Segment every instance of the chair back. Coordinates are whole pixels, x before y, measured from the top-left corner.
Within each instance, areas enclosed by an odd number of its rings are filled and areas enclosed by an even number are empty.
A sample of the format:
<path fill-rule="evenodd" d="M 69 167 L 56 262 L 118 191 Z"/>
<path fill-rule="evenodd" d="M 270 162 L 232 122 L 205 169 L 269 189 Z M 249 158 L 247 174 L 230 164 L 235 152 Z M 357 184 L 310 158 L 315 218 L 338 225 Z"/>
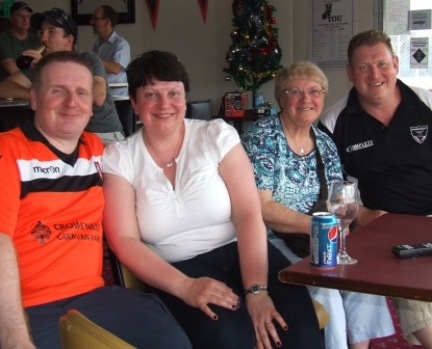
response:
<path fill-rule="evenodd" d="M 108 348 L 113 349 L 137 349 L 113 334 L 94 323 L 78 311 L 76 310 L 70 310 L 67 314 L 63 315 L 60 319 L 59 327 L 60 331 L 61 349 L 104 349 Z"/>
<path fill-rule="evenodd" d="M 196 119 L 207 120 L 211 120 L 212 116 L 211 100 L 207 100 L 205 101 L 197 101 L 187 102 L 186 118 Z"/>
<path fill-rule="evenodd" d="M 126 137 L 134 133 L 137 129 L 137 118 L 135 114 L 129 99 L 128 97 L 123 97 L 125 98 L 120 98 L 114 99 L 115 106 L 121 123 Z"/>
<path fill-rule="evenodd" d="M 112 271 L 114 283 L 117 285 L 127 288 L 137 289 L 138 290 L 145 291 L 145 287 L 144 283 L 139 280 L 130 270 L 119 261 L 112 250 L 108 248 L 108 253 Z"/>

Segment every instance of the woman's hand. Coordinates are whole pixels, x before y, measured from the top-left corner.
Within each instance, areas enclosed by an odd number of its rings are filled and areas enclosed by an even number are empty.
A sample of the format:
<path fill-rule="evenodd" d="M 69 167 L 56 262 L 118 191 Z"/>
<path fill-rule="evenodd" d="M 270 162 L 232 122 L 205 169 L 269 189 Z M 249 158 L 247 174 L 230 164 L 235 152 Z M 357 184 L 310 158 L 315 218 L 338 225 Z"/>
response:
<path fill-rule="evenodd" d="M 257 349 L 271 349 L 272 347 L 270 337 L 277 347 L 281 347 L 281 341 L 276 330 L 276 326 L 281 326 L 284 330 L 288 330 L 288 326 L 282 317 L 275 308 L 273 302 L 267 292 L 261 292 L 257 294 L 248 294 L 246 297 L 246 304 L 255 329 L 257 341 Z"/>
<path fill-rule="evenodd" d="M 218 320 L 218 317 L 211 309 L 208 305 L 212 304 L 232 310 L 237 310 L 240 304 L 240 299 L 227 285 L 217 280 L 207 277 L 202 277 L 200 278 L 188 278 L 186 282 L 183 284 L 180 297 L 186 304 L 200 309 L 208 316 L 214 320 Z"/>

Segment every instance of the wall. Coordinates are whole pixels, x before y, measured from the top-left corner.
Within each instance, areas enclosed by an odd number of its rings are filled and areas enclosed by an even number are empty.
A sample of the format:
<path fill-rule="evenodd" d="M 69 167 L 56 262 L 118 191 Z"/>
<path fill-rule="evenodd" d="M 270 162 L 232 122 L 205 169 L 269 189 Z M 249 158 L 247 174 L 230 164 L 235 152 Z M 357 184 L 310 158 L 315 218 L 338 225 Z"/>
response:
<path fill-rule="evenodd" d="M 308 38 L 310 35 L 312 9 L 311 0 L 307 1 L 299 0 L 293 0 L 293 13 L 305 14 L 302 16 L 293 16 L 293 36 L 295 39 L 293 42 L 293 61 L 308 59 Z M 329 93 L 326 99 L 326 106 L 330 105 L 342 98 L 352 86 L 351 82 L 347 78 L 345 68 L 324 70 L 329 82 Z M 353 30 L 354 34 L 373 28 L 374 0 L 354 0 L 354 16 L 356 19 Z"/>
<path fill-rule="evenodd" d="M 197 0 L 160 0 L 158 23 L 155 31 L 152 27 L 145 0 L 135 0 L 136 14 L 136 24 L 121 24 L 117 25 L 117 31 L 130 42 L 133 57 L 144 51 L 153 49 L 168 50 L 176 54 L 187 67 L 191 81 L 191 90 L 188 100 L 198 100 L 211 99 L 214 113 L 218 110 L 224 92 L 236 90 L 236 85 L 231 81 L 226 81 L 222 70 L 226 65 L 225 58 L 228 48 L 231 43 L 230 33 L 233 28 L 231 23 L 232 17 L 231 0 L 209 0 L 207 19 L 204 24 Z M 293 60 L 307 59 L 307 45 L 308 39 L 307 30 L 310 26 L 311 0 L 269 0 L 270 4 L 275 7 L 276 26 L 279 30 L 279 42 L 283 55 L 281 63 L 285 65 L 290 64 Z M 330 93 L 327 99 L 328 103 L 337 100 L 346 92 L 350 85 L 346 78 L 344 68 L 336 71 L 326 71 L 330 81 Z M 355 0 L 358 20 L 357 29 L 362 30 L 368 29 L 372 26 L 373 0 Z M 37 12 L 46 10 L 56 6 L 70 12 L 71 6 L 71 0 L 26 0 Z M 79 27 L 79 34 L 78 43 L 81 50 L 90 50 L 95 38 L 90 26 L 84 25 Z M 273 96 L 273 82 L 269 82 L 260 89 L 266 99 L 276 105 Z M 99 5 L 104 1 L 98 0 Z"/>

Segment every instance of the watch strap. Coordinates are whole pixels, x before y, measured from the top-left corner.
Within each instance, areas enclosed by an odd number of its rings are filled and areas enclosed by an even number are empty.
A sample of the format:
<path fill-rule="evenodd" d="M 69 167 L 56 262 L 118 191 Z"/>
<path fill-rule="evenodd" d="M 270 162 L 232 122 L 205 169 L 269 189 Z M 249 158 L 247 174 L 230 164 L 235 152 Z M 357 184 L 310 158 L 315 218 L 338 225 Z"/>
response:
<path fill-rule="evenodd" d="M 252 293 L 253 294 L 257 294 L 261 292 L 266 292 L 268 290 L 266 286 L 254 284 L 249 288 L 245 290 L 245 295 Z"/>

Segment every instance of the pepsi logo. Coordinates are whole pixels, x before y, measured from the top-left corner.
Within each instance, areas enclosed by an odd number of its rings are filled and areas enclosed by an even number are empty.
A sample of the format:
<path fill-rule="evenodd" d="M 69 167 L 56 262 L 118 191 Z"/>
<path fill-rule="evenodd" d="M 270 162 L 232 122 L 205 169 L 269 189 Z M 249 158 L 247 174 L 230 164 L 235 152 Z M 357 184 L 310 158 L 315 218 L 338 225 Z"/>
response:
<path fill-rule="evenodd" d="M 335 242 L 337 241 L 338 231 L 338 227 L 336 226 L 332 227 L 328 232 L 328 239 L 333 242 Z"/>

